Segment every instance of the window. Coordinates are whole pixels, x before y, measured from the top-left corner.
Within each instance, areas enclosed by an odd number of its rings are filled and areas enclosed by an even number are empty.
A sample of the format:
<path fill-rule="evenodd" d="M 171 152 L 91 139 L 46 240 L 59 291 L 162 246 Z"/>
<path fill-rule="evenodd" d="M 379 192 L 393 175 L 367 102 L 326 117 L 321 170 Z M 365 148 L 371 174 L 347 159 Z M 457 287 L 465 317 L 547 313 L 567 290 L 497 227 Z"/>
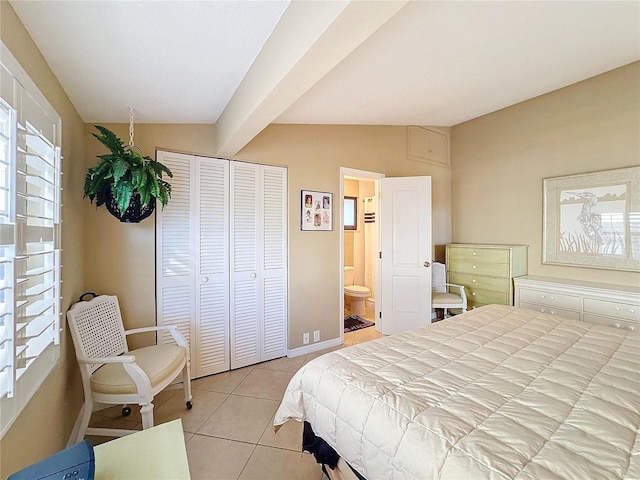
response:
<path fill-rule="evenodd" d="M 3 435 L 56 364 L 59 357 L 60 311 L 60 157 L 61 120 L 6 47 L 2 43 L 1 68 L 2 84 L 0 99 L 0 387 L 1 431 Z"/>
<path fill-rule="evenodd" d="M 344 230 L 357 230 L 357 197 L 348 197 L 347 195 L 344 199 L 344 216 L 343 214 L 344 221 Z"/>

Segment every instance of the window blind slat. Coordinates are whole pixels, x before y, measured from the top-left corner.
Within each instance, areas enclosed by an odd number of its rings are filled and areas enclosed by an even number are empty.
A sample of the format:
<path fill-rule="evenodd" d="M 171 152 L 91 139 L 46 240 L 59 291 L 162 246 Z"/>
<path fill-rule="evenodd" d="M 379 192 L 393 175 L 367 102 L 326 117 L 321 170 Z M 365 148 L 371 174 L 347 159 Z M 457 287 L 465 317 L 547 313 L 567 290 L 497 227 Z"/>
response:
<path fill-rule="evenodd" d="M 59 242 L 60 196 L 60 142 L 61 122 L 60 118 L 4 45 L 0 44 L 2 51 L 1 63 L 4 71 L 15 79 L 11 91 L 11 101 L 19 110 L 11 108 L 7 99 L 0 98 L 0 400 L 3 411 L 9 413 L 0 418 L 2 436 L 53 367 L 59 356 L 60 302 L 60 247 Z"/>

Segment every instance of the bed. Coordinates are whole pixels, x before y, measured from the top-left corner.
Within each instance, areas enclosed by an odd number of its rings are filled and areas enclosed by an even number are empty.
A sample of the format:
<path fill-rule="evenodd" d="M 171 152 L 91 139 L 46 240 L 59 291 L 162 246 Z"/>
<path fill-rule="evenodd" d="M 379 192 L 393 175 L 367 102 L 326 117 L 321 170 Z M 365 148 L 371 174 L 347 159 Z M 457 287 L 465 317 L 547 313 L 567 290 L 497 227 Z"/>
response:
<path fill-rule="evenodd" d="M 489 305 L 416 330 L 330 352 L 306 364 L 292 377 L 274 419 L 276 427 L 291 419 L 308 422 L 316 435 L 324 440 L 350 466 L 368 480 L 554 479 L 640 479 L 640 334 L 507 306 Z"/>

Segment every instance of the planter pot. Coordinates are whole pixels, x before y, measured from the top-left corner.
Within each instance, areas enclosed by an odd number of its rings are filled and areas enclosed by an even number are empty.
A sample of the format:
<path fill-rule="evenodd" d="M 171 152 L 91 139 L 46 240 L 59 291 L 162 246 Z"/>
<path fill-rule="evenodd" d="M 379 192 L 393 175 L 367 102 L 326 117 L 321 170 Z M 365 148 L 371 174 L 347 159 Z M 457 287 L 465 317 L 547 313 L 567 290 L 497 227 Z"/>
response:
<path fill-rule="evenodd" d="M 156 201 L 154 197 L 148 205 L 141 206 L 140 201 L 140 197 L 137 193 L 133 195 L 127 209 L 121 214 L 119 210 L 115 199 L 112 194 L 111 189 L 108 189 L 106 197 L 105 205 L 108 211 L 122 222 L 127 223 L 138 223 L 142 220 L 150 216 L 154 210 Z"/>

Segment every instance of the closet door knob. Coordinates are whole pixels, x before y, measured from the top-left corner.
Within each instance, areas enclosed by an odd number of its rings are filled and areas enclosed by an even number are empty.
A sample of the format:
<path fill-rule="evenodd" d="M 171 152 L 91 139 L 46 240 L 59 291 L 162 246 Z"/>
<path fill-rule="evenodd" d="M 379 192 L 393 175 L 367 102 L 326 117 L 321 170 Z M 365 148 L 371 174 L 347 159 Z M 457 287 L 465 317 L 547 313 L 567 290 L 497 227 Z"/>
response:
<path fill-rule="evenodd" d="M 206 277 L 202 277 L 202 283 L 207 283 L 209 280 L 209 278 L 205 276 Z"/>
<path fill-rule="evenodd" d="M 250 276 L 251 278 L 255 278 L 257 277 L 256 273 L 251 273 Z"/>

